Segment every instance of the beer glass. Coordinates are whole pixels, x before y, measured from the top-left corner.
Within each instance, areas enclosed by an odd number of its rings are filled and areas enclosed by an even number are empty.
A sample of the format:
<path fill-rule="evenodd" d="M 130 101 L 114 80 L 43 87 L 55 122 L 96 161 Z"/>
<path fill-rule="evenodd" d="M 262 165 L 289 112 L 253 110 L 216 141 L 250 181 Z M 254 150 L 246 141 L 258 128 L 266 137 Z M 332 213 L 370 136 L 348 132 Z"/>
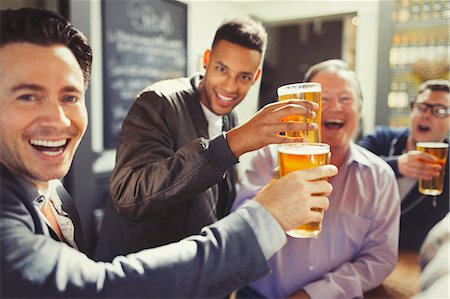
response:
<path fill-rule="evenodd" d="M 291 143 L 287 144 L 282 144 L 278 146 L 278 156 L 280 177 L 285 175 L 293 171 L 311 168 L 322 165 L 328 164 L 330 159 L 330 148 L 328 144 L 320 143 Z M 308 238 L 315 237 L 320 233 L 322 226 L 322 222 L 311 222 L 304 225 L 300 226 L 293 230 L 288 231 L 287 234 L 296 238 Z"/>
<path fill-rule="evenodd" d="M 441 165 L 442 167 L 439 175 L 434 177 L 430 180 L 426 180 L 420 179 L 418 181 L 419 188 L 419 192 L 426 195 L 436 196 L 442 194 L 443 190 L 444 181 L 447 156 L 448 156 L 448 144 L 440 142 L 419 142 L 416 144 L 417 150 L 431 154 L 438 159 L 437 163 Z"/>
<path fill-rule="evenodd" d="M 284 132 L 285 135 L 289 137 L 302 137 L 304 142 L 311 142 L 316 143 L 321 142 L 321 114 L 322 110 L 321 91 L 321 85 L 318 83 L 307 82 L 309 83 L 297 83 L 282 86 L 277 89 L 278 100 L 281 101 L 292 99 L 301 99 L 311 101 L 316 103 L 319 105 L 319 109 L 315 111 L 317 116 L 313 119 L 299 115 L 292 115 L 283 119 L 283 121 L 298 122 L 308 123 L 313 122 L 317 123 L 319 129 L 315 130 L 293 131 Z"/>

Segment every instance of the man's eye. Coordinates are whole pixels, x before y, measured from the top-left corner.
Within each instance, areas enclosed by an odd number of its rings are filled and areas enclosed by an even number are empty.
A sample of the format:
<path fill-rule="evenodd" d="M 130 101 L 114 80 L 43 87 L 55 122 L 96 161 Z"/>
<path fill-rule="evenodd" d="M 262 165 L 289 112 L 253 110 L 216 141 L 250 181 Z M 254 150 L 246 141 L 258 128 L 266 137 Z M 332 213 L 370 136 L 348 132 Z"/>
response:
<path fill-rule="evenodd" d="M 36 96 L 29 94 L 22 94 L 24 95 L 20 95 L 18 98 L 19 100 L 26 101 L 31 101 L 36 100 Z"/>
<path fill-rule="evenodd" d="M 349 96 L 344 96 L 339 98 L 341 99 L 339 100 L 346 102 L 353 101 L 353 98 Z"/>
<path fill-rule="evenodd" d="M 252 77 L 248 75 L 242 75 L 240 76 L 242 81 L 246 81 L 247 82 L 252 80 Z"/>
<path fill-rule="evenodd" d="M 66 96 L 63 98 L 64 102 L 74 103 L 78 101 L 78 97 L 70 95 L 68 96 Z"/>
<path fill-rule="evenodd" d="M 425 105 L 422 104 L 418 104 L 415 106 L 417 110 L 421 112 L 425 112 L 426 111 L 428 107 Z"/>
<path fill-rule="evenodd" d="M 216 69 L 220 72 L 225 72 L 226 70 L 226 68 L 222 66 L 217 66 Z"/>
<path fill-rule="evenodd" d="M 447 113 L 447 109 L 443 107 L 435 107 L 434 109 L 434 113 L 438 115 L 446 115 Z"/>

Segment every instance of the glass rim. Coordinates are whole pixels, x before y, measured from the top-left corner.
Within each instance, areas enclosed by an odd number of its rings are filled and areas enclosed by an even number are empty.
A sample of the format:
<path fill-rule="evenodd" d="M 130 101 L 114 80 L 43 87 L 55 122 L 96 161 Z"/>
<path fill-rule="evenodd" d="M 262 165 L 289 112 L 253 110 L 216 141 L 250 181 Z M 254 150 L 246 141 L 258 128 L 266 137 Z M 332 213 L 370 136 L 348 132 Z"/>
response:
<path fill-rule="evenodd" d="M 416 145 L 416 147 L 422 146 L 420 147 L 435 148 L 448 148 L 449 146 L 449 144 L 444 142 L 417 142 Z"/>
<path fill-rule="evenodd" d="M 298 154 L 299 152 L 295 150 L 300 150 L 301 155 L 302 154 L 321 154 L 330 153 L 330 148 L 329 144 L 325 143 L 315 142 L 294 142 L 290 143 L 285 143 L 279 144 L 277 150 L 277 152 Z"/>
<path fill-rule="evenodd" d="M 320 92 L 322 91 L 321 84 L 316 82 L 303 82 L 301 83 L 295 83 L 284 85 L 281 86 L 277 88 L 277 95 L 281 96 L 284 95 L 299 92 L 309 91 L 312 92 Z"/>

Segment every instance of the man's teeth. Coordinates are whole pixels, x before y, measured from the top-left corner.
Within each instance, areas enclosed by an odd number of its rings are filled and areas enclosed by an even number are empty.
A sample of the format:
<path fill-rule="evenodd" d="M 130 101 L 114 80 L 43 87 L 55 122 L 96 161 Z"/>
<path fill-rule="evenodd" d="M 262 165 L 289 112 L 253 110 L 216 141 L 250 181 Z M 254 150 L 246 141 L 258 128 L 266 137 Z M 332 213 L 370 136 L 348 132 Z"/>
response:
<path fill-rule="evenodd" d="M 219 98 L 223 101 L 232 101 L 233 99 L 233 97 L 226 97 L 222 95 L 218 94 L 217 94 Z"/>
<path fill-rule="evenodd" d="M 64 151 L 62 150 L 58 150 L 56 151 L 42 151 L 42 155 L 43 154 L 50 156 L 55 156 L 60 154 Z"/>
<path fill-rule="evenodd" d="M 34 139 L 30 140 L 30 142 L 31 145 L 46 147 L 60 147 L 66 145 L 67 141 L 67 139 L 57 140 L 52 141 L 50 140 L 43 140 Z"/>
<path fill-rule="evenodd" d="M 330 119 L 324 122 L 327 122 L 325 123 L 332 124 L 343 124 L 344 122 L 343 120 L 337 119 Z"/>

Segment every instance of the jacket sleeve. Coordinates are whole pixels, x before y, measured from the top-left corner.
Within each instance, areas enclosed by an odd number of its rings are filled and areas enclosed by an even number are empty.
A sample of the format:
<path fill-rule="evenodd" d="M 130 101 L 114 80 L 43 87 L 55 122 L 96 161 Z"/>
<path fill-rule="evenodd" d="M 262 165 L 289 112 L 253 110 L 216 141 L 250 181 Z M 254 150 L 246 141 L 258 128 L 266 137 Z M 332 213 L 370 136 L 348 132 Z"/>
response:
<path fill-rule="evenodd" d="M 94 262 L 85 255 L 62 243 L 40 234 L 35 234 L 33 221 L 25 207 L 16 200 L 9 198 L 2 198 L 2 208 L 0 212 L 0 244 L 1 260 L 0 293 L 1 297 L 35 297 L 48 298 L 83 297 L 87 298 L 100 297 L 112 298 L 149 297 L 163 298 L 210 297 L 220 298 L 251 281 L 260 277 L 269 271 L 265 256 L 261 247 L 257 245 L 259 240 L 265 239 L 272 246 L 269 257 L 284 244 L 283 238 L 273 239 L 273 234 L 284 236 L 280 227 L 274 224 L 275 220 L 270 218 L 263 207 L 254 202 L 208 227 L 204 228 L 200 234 L 169 245 L 115 258 L 112 263 Z"/>
<path fill-rule="evenodd" d="M 341 265 L 333 271 L 325 274 L 322 278 L 307 285 L 303 289 L 313 298 L 362 298 L 364 293 L 380 285 L 394 268 L 397 262 L 400 209 L 400 201 L 396 181 L 391 169 L 385 168 L 385 171 L 381 172 L 377 175 L 374 183 L 374 187 L 377 191 L 378 197 L 373 199 L 374 205 L 372 209 L 373 213 L 370 227 L 362 245 L 358 253 L 352 260 Z"/>
<path fill-rule="evenodd" d="M 110 193 L 114 203 L 119 212 L 132 220 L 138 221 L 148 217 L 156 219 L 164 216 L 173 208 L 179 205 L 179 201 L 187 201 L 195 195 L 204 191 L 222 179 L 226 170 L 237 163 L 237 159 L 231 151 L 224 136 L 220 135 L 213 139 L 198 138 L 183 145 L 176 144 L 176 128 L 180 120 L 175 110 L 181 107 L 175 107 L 170 101 L 154 92 L 146 92 L 137 99 L 124 122 L 120 137 L 115 166 L 110 182 Z"/>
<path fill-rule="evenodd" d="M 397 178 L 401 175 L 398 170 L 398 159 L 399 155 L 389 153 L 392 140 L 394 137 L 390 131 L 386 128 L 382 127 L 378 127 L 373 133 L 362 137 L 361 139 L 357 141 L 357 144 L 370 151 L 377 155 L 390 165 L 393 170 Z"/>

